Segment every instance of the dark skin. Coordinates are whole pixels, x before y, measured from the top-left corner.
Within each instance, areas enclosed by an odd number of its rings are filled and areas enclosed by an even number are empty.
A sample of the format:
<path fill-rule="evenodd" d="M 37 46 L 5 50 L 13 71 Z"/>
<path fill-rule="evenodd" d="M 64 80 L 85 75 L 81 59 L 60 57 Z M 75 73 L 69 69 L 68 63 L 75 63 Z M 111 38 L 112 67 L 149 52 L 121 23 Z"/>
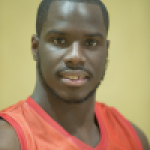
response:
<path fill-rule="evenodd" d="M 61 97 L 67 101 L 79 101 L 88 95 L 88 93 L 94 89 L 99 82 L 103 72 L 105 68 L 105 61 L 107 57 L 108 43 L 106 39 L 107 34 L 106 33 L 105 27 L 103 22 L 102 13 L 98 5 L 79 3 L 70 2 L 66 1 L 67 2 L 53 2 L 50 9 L 48 14 L 48 18 L 43 27 L 41 35 L 39 40 L 34 36 L 32 40 L 33 44 L 32 47 L 34 58 L 37 62 L 40 61 L 42 73 L 45 80 L 48 85 Z M 84 142 L 94 147 L 97 145 L 100 139 L 100 135 L 99 130 L 95 122 L 94 111 L 95 97 L 95 93 L 90 97 L 83 103 L 78 104 L 74 103 L 70 104 L 64 102 L 60 100 L 51 94 L 45 87 L 41 85 L 41 81 L 37 72 L 37 78 L 39 79 L 32 97 L 45 111 L 67 131 L 74 136 Z M 66 67 L 69 72 L 65 72 L 67 76 L 72 75 L 76 70 L 74 69 L 79 66 L 84 68 L 91 73 L 90 78 L 84 85 L 77 87 L 73 87 L 62 82 L 61 76 L 60 79 L 56 73 L 60 70 Z M 59 43 L 54 43 L 53 39 L 58 39 L 65 40 L 65 44 Z M 94 41 L 98 45 L 94 46 L 89 46 L 90 42 L 92 43 Z M 66 7 L 71 8 L 72 6 L 72 9 L 66 12 Z M 85 74 L 85 72 L 80 70 L 79 74 Z M 37 53 L 39 50 L 39 58 Z M 98 20 L 97 17 L 102 18 Z"/>
<path fill-rule="evenodd" d="M 103 21 L 102 12 L 98 5 L 92 4 L 77 3 L 66 1 L 53 2 L 49 10 L 47 20 L 43 26 L 40 38 L 33 34 L 32 41 L 32 52 L 34 60 L 38 63 L 40 62 L 40 68 L 37 66 L 37 77 L 36 86 L 32 95 L 32 97 L 44 110 L 68 132 L 80 140 L 92 147 L 96 147 L 100 140 L 101 136 L 94 115 L 95 93 L 82 103 L 74 103 L 74 101 L 79 102 L 87 96 L 96 86 L 99 83 L 104 71 L 106 58 L 108 57 L 108 52 L 109 42 L 107 39 L 107 33 Z M 20 145 L 16 134 L 13 128 L 9 124 L 2 120 L 0 122 L 0 145 L 0 150 L 21 150 Z M 69 72 L 65 72 L 65 75 L 85 75 L 85 71 L 75 72 L 75 71 L 78 66 L 84 68 L 90 72 L 88 80 L 81 86 L 75 86 L 69 85 L 63 82 L 61 77 L 56 73 L 60 70 L 66 67 L 68 68 Z M 133 125 L 138 134 L 144 149 L 144 150 L 148 150 L 148 143 L 146 137 L 138 128 Z M 56 97 L 43 85 L 41 77 L 39 74 L 40 69 L 46 84 L 54 90 L 59 97 L 63 98 L 66 102 L 63 101 Z M 71 103 L 65 103 L 69 101 Z"/>

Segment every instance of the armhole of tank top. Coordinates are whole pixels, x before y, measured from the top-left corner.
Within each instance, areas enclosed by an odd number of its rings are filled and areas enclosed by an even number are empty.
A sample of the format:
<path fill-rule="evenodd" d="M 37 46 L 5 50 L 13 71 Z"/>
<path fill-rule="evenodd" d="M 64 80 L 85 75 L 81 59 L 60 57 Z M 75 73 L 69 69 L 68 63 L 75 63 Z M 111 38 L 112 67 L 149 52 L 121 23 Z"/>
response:
<path fill-rule="evenodd" d="M 2 113 L 0 113 L 0 118 L 1 118 L 5 121 L 9 123 L 14 129 L 17 135 L 21 146 L 21 150 L 27 150 L 27 143 L 26 138 L 24 132 L 21 127 L 13 118 L 6 114 Z"/>
<path fill-rule="evenodd" d="M 121 118 L 130 130 L 134 137 L 140 149 L 141 150 L 143 150 L 140 139 L 139 138 L 135 130 L 128 120 L 122 115 L 120 114 L 122 113 L 118 112 L 118 110 L 113 107 L 111 107 L 114 112 Z"/>

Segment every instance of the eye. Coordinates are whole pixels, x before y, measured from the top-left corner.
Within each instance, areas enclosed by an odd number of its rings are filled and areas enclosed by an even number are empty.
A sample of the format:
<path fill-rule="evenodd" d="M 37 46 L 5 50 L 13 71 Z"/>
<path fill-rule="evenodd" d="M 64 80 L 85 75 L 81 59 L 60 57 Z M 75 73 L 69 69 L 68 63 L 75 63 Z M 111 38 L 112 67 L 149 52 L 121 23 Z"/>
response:
<path fill-rule="evenodd" d="M 54 44 L 65 44 L 66 43 L 66 39 L 64 38 L 53 38 L 52 41 Z"/>
<path fill-rule="evenodd" d="M 90 46 L 95 47 L 93 46 L 98 46 L 99 42 L 97 40 L 89 39 L 88 39 L 85 44 L 87 45 L 85 46 Z"/>

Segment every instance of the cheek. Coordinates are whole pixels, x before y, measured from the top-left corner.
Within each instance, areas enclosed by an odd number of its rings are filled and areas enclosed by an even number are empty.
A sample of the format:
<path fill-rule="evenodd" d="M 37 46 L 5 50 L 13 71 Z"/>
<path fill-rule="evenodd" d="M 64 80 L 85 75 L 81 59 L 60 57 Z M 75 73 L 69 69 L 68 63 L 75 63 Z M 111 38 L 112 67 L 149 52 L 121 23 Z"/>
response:
<path fill-rule="evenodd" d="M 53 44 L 46 43 L 42 45 L 41 50 L 41 56 L 45 58 L 46 60 L 51 61 L 58 60 L 63 56 L 64 52 L 64 51 L 62 48 L 61 51 L 58 47 L 51 45 Z"/>
<path fill-rule="evenodd" d="M 99 72 L 100 74 L 101 70 L 102 72 L 105 67 L 105 63 L 106 57 L 100 57 L 96 60 L 98 61 L 95 61 L 95 64 L 97 72 Z"/>
<path fill-rule="evenodd" d="M 40 51 L 39 55 L 42 71 L 43 73 L 52 74 L 54 74 L 58 69 L 59 68 L 61 67 L 60 64 L 62 65 L 63 64 L 59 62 L 62 62 L 63 57 L 65 53 L 65 51 L 66 50 L 62 49 L 61 50 L 56 47 L 57 46 L 53 46 L 50 44 L 47 43 L 43 44 L 42 46 L 42 43 L 39 49 Z"/>
<path fill-rule="evenodd" d="M 105 51 L 101 50 L 102 51 L 98 51 L 90 55 L 89 56 L 90 63 L 93 69 L 93 71 L 96 76 L 101 75 L 101 71 L 102 73 L 105 67 L 106 55 Z"/>
<path fill-rule="evenodd" d="M 94 85 L 97 85 L 98 81 L 99 83 L 102 78 L 104 74 L 105 70 L 105 66 L 107 55 L 106 56 L 105 52 L 100 52 L 102 53 L 98 53 L 94 56 L 92 56 L 94 57 L 90 59 L 93 59 L 92 64 L 91 62 L 93 71 L 94 79 L 93 77 L 94 81 L 93 79 L 94 82 Z"/>

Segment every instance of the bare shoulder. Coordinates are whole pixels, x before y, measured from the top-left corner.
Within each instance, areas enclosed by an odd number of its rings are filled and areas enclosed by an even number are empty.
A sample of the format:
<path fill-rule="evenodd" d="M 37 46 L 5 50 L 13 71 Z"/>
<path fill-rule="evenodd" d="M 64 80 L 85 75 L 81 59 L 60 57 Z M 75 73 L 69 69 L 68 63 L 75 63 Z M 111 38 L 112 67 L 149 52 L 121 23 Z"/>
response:
<path fill-rule="evenodd" d="M 132 126 L 135 130 L 141 142 L 143 149 L 144 150 L 150 150 L 150 144 L 149 146 L 148 140 L 146 136 L 141 129 L 131 122 L 130 122 Z"/>
<path fill-rule="evenodd" d="M 18 137 L 15 131 L 11 126 L 12 125 L 10 125 L 5 121 L 1 119 L 0 120 L 0 150 L 21 150 L 20 144 L 18 138 Z"/>

